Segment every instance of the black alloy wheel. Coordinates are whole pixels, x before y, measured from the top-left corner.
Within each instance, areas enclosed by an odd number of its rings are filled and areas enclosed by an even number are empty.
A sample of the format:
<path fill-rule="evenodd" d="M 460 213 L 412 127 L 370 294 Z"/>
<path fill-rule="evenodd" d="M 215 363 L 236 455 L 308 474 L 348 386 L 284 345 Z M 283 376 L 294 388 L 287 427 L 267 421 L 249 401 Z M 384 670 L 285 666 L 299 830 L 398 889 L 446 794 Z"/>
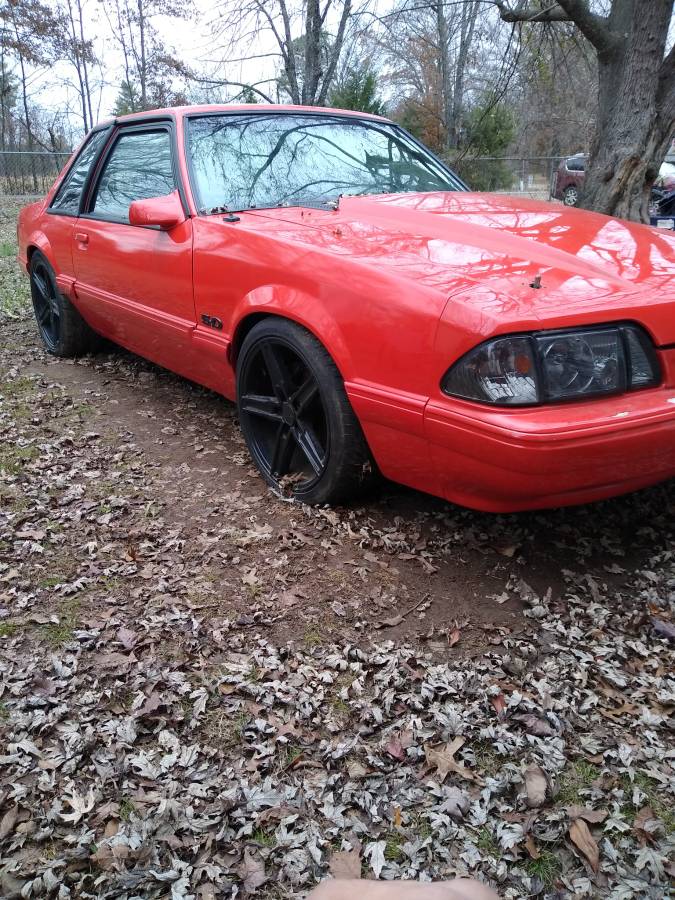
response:
<path fill-rule="evenodd" d="M 243 434 L 254 462 L 265 478 L 276 490 L 308 503 L 334 502 L 352 496 L 355 490 L 367 480 L 372 470 L 370 456 L 358 422 L 348 401 L 339 372 L 324 347 L 304 329 L 285 319 L 270 317 L 257 324 L 246 337 L 239 355 L 237 370 L 238 413 Z"/>
<path fill-rule="evenodd" d="M 57 351 L 60 335 L 60 308 L 58 300 L 58 290 L 50 268 L 43 256 L 34 259 L 31 268 L 31 288 L 34 311 L 40 335 L 47 349 L 53 353 Z"/>
<path fill-rule="evenodd" d="M 91 351 L 96 348 L 99 339 L 83 319 L 71 302 L 59 291 L 54 272 L 48 259 L 40 250 L 34 250 L 31 256 L 29 269 L 32 300 L 39 333 L 46 350 L 53 355 L 64 357 L 75 357 Z"/>

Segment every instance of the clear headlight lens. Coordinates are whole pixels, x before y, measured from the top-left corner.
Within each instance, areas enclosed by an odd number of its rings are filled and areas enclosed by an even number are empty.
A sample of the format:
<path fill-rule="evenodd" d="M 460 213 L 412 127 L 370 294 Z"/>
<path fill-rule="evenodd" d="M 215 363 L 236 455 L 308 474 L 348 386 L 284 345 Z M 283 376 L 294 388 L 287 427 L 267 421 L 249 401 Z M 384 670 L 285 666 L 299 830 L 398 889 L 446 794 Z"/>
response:
<path fill-rule="evenodd" d="M 661 378 L 658 365 L 649 337 L 639 328 L 630 324 L 577 330 L 568 330 L 501 337 L 486 341 L 460 359 L 444 376 L 441 386 L 445 393 L 466 399 L 506 406 L 522 406 L 624 392 L 657 384 Z"/>

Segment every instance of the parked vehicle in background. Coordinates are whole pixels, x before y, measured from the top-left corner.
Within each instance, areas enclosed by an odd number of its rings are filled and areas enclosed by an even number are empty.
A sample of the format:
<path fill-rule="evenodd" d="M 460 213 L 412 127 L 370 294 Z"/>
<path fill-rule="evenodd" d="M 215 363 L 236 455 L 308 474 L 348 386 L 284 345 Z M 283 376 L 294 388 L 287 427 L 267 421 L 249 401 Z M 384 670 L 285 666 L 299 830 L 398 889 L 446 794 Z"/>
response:
<path fill-rule="evenodd" d="M 583 184 L 585 174 L 586 158 L 582 153 L 562 159 L 554 176 L 551 194 L 554 199 L 560 200 L 567 206 L 573 207 L 578 205 L 580 194 L 580 190 Z"/>
<path fill-rule="evenodd" d="M 573 207 L 578 205 L 582 186 L 584 182 L 587 158 L 582 152 L 562 159 L 554 175 L 551 190 L 551 197 L 561 201 L 567 206 Z M 658 177 L 654 185 L 654 191 L 652 195 L 652 201 L 656 203 L 661 200 L 664 194 L 675 192 L 675 163 L 668 158 L 661 166 Z"/>

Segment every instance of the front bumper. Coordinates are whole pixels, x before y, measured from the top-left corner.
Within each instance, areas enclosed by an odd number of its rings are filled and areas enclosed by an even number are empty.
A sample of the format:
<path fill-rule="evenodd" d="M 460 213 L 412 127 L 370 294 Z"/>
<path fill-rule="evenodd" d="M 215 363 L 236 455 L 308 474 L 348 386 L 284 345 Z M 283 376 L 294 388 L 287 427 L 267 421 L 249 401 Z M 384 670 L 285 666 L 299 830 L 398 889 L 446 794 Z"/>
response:
<path fill-rule="evenodd" d="M 646 390 L 612 398 L 529 409 L 499 411 L 452 399 L 428 402 L 425 412 L 425 427 L 432 463 L 439 479 L 439 493 L 447 499 L 466 506 L 492 512 L 511 512 L 597 501 L 675 477 L 675 384 L 669 387 Z"/>

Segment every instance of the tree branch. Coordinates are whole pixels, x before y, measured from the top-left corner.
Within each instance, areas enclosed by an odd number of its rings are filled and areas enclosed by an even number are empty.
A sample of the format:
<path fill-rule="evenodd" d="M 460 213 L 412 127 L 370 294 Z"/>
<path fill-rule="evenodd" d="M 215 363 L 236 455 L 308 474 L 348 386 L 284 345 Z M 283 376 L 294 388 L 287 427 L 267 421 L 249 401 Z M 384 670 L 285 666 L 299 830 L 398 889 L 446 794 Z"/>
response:
<path fill-rule="evenodd" d="M 592 12 L 585 0 L 560 0 L 545 7 L 531 6 L 520 0 L 515 8 L 502 0 L 493 0 L 503 21 L 514 23 L 542 23 L 569 22 L 575 24 L 587 39 L 600 53 L 607 52 L 616 47 L 619 39 L 610 28 L 609 19 Z"/>

